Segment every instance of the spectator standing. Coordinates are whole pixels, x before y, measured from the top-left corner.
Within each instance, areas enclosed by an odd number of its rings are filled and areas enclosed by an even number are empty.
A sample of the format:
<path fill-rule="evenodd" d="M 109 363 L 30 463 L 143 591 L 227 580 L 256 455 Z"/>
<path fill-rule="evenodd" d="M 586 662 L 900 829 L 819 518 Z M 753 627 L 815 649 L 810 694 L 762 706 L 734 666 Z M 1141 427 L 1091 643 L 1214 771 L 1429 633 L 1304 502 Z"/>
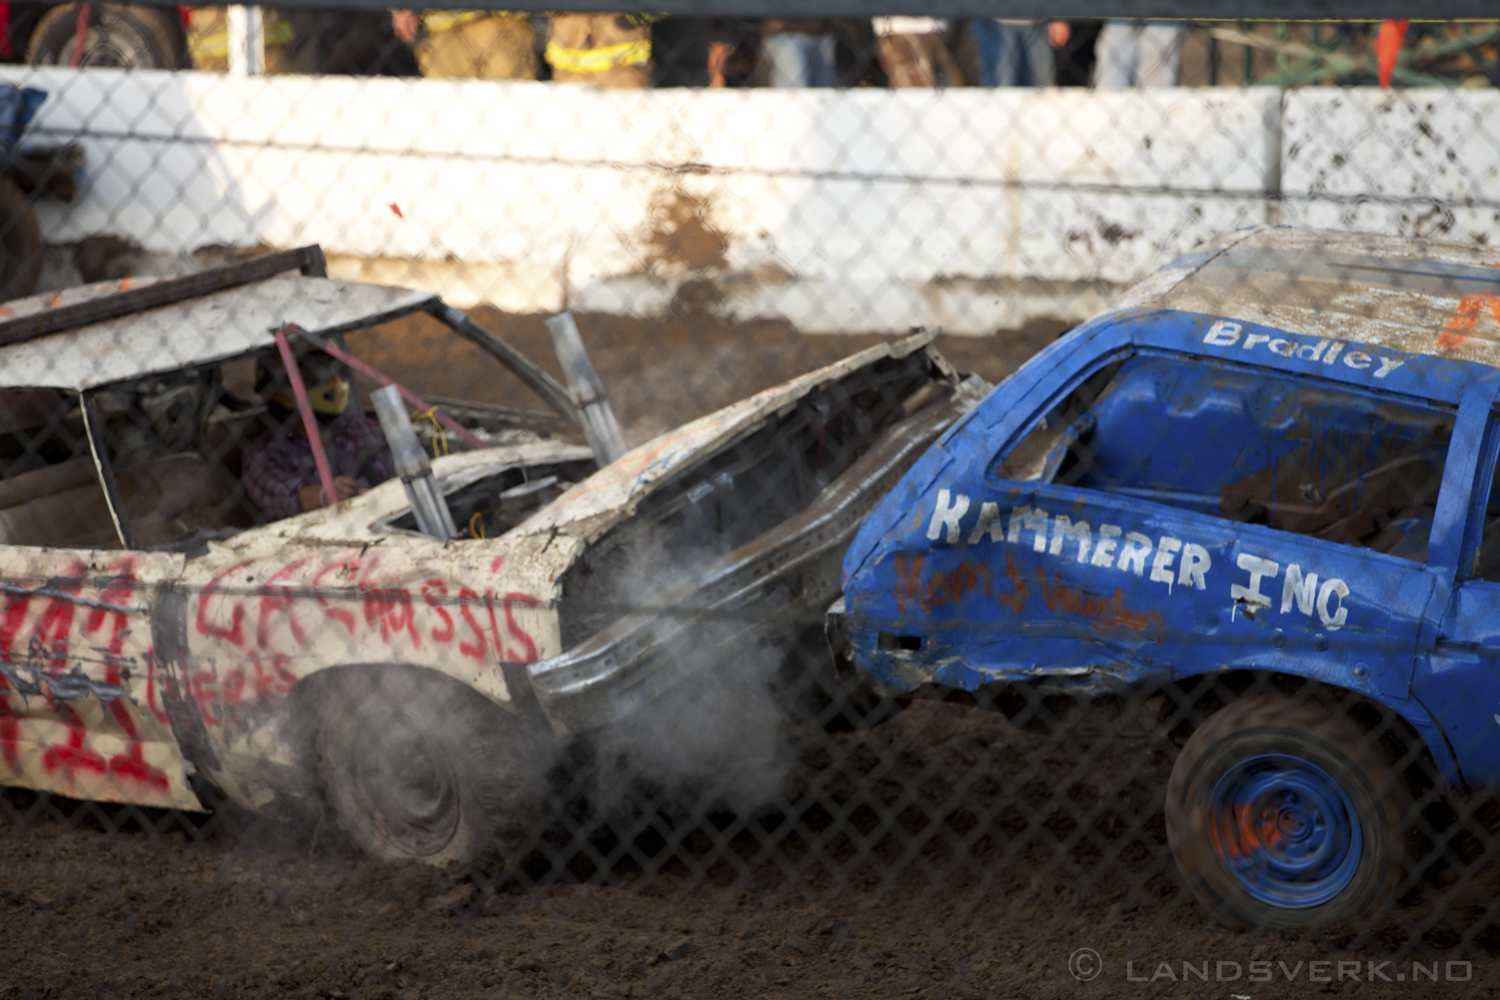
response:
<path fill-rule="evenodd" d="M 1055 84 L 1055 63 L 1054 52 L 1067 42 L 1071 30 L 1067 21 L 1042 22 L 1038 21 L 994 19 L 976 19 L 971 25 L 980 61 L 980 85 L 987 87 L 1047 87 Z"/>
<path fill-rule="evenodd" d="M 836 80 L 836 40 L 826 19 L 780 19 L 763 21 L 761 31 L 761 47 L 768 85 L 775 88 L 834 87 Z"/>
<path fill-rule="evenodd" d="M 428 11 L 419 17 L 411 11 L 393 11 L 392 26 L 397 37 L 415 46 L 415 56 L 423 76 L 439 78 L 536 79 L 537 66 L 534 52 L 535 38 L 529 14 L 521 13 L 453 10 Z"/>
<path fill-rule="evenodd" d="M 375 10 L 329 10 L 300 8 L 289 11 L 287 15 L 292 27 L 292 38 L 286 47 L 283 57 L 294 72 L 306 74 L 331 74 L 417 76 L 420 72 L 411 48 L 394 34 L 391 14 Z"/>
<path fill-rule="evenodd" d="M 1180 22 L 1152 21 L 1108 21 L 1101 31 L 1096 46 L 1096 61 L 1094 71 L 1094 84 L 1096 88 L 1153 87 L 1178 86 L 1186 26 Z"/>
<path fill-rule="evenodd" d="M 646 88 L 651 85 L 652 73 L 651 24 L 661 16 L 644 13 L 557 14 L 551 15 L 545 59 L 551 67 L 553 81 L 584 83 L 606 88 Z"/>
<path fill-rule="evenodd" d="M 1055 51 L 1054 83 L 1061 87 L 1090 87 L 1095 60 L 1095 46 L 1104 22 L 1096 20 L 1063 21 L 1067 26 L 1067 38 Z"/>
<path fill-rule="evenodd" d="M 730 86 L 750 86 L 757 82 L 764 82 L 766 75 L 762 70 L 762 21 L 738 18 L 715 18 L 710 21 L 707 52 L 707 86 L 715 88 Z"/>
<path fill-rule="evenodd" d="M 956 62 L 946 44 L 947 19 L 919 16 L 889 16 L 872 18 L 872 26 L 876 35 L 880 64 L 893 88 L 957 86 L 962 81 Z"/>

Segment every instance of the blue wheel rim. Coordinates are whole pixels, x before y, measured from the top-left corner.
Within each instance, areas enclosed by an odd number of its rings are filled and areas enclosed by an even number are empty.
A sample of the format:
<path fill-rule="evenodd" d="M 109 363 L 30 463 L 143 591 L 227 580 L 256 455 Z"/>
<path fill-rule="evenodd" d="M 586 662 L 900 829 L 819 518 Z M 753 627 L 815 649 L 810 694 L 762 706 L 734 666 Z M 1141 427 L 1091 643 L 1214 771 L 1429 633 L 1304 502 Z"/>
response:
<path fill-rule="evenodd" d="M 1356 873 L 1364 846 L 1361 828 L 1352 801 L 1337 781 L 1318 765 L 1291 755 L 1267 754 L 1241 759 L 1217 781 L 1210 803 L 1209 838 L 1218 860 L 1256 901 L 1287 908 L 1309 908 L 1329 902 L 1345 889 Z"/>

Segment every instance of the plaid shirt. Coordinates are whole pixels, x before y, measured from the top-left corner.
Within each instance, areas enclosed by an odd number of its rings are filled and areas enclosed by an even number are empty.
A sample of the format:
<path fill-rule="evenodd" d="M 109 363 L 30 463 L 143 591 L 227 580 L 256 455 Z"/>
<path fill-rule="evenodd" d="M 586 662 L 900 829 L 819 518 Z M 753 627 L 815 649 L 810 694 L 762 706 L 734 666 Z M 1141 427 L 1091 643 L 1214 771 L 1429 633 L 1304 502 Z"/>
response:
<path fill-rule="evenodd" d="M 266 513 L 277 518 L 291 516 L 301 512 L 299 489 L 319 482 L 316 464 L 311 447 L 300 425 L 282 432 L 270 431 L 251 441 L 243 450 L 241 480 L 248 495 Z M 379 423 L 363 415 L 351 414 L 341 417 L 335 424 L 334 444 L 328 455 L 334 476 L 347 475 L 356 479 L 361 488 L 368 488 L 392 476 L 394 464 Z"/>

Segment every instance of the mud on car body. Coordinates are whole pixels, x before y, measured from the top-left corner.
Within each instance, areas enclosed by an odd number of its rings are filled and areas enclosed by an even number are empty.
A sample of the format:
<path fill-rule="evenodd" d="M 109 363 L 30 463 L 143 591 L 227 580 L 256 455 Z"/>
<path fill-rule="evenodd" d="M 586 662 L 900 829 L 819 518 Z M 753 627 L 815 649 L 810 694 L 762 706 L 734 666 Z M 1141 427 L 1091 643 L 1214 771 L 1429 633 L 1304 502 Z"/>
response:
<path fill-rule="evenodd" d="M 1486 253 L 1401 239 L 1276 229 L 1237 232 L 1206 251 L 1178 259 L 1125 295 L 1125 300 L 1041 352 L 945 434 L 866 521 L 844 560 L 843 626 L 856 667 L 887 695 L 1012 691 L 1091 698 L 1110 693 L 1168 692 L 1176 723 L 1193 715 L 1192 692 L 1212 689 L 1215 711 L 1187 737 L 1166 791 L 1167 837 L 1187 883 L 1230 926 L 1313 924 L 1391 904 L 1408 888 L 1434 833 L 1425 804 L 1500 782 L 1500 496 L 1495 479 L 1500 440 L 1500 273 Z"/>
<path fill-rule="evenodd" d="M 276 521 L 248 508 L 234 484 L 236 446 L 265 408 L 231 393 L 225 367 L 277 352 L 288 332 L 333 351 L 343 334 L 425 312 L 495 357 L 570 419 L 584 406 L 534 364 L 430 294 L 326 279 L 314 247 L 153 284 L 118 282 L 10 303 L 0 329 L 7 420 L 0 453 L 9 464 L 0 499 L 0 784 L 136 805 L 201 809 L 205 781 L 245 808 L 269 810 L 324 795 L 355 840 L 376 856 L 439 863 L 469 857 L 539 808 L 532 742 L 595 728 L 630 713 L 704 664 L 680 655 L 709 616 L 742 623 L 714 641 L 782 641 L 808 625 L 838 592 L 841 554 L 864 515 L 937 435 L 989 387 L 962 381 L 922 335 L 886 343 L 690 423 L 599 467 L 589 449 L 549 435 L 547 414 L 467 401 L 443 401 L 477 445 L 431 461 L 432 473 L 459 533 L 445 540 L 420 533 L 406 486 L 394 478 L 340 503 Z"/>

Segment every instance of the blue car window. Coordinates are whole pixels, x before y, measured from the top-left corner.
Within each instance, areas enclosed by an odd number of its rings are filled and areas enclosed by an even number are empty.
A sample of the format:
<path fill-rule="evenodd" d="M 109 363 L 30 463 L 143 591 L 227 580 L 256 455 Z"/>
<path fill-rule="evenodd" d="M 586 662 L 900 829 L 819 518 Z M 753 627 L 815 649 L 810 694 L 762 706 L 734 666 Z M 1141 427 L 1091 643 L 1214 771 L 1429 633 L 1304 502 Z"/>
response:
<path fill-rule="evenodd" d="M 1093 429 L 1090 407 L 1116 376 L 1124 361 L 1115 361 L 1101 367 L 1060 403 L 1033 420 L 1032 428 L 997 464 L 995 474 L 999 479 L 1008 481 L 1053 482 L 1063 462 L 1076 447 L 1079 436 Z"/>
<path fill-rule="evenodd" d="M 1032 431 L 994 467 L 997 479 L 1049 482 L 1127 496 L 1192 511 L 1372 549 L 1423 562 L 1455 414 L 1315 380 L 1168 357 L 1140 355 L 1102 370 L 1039 420 Z"/>

